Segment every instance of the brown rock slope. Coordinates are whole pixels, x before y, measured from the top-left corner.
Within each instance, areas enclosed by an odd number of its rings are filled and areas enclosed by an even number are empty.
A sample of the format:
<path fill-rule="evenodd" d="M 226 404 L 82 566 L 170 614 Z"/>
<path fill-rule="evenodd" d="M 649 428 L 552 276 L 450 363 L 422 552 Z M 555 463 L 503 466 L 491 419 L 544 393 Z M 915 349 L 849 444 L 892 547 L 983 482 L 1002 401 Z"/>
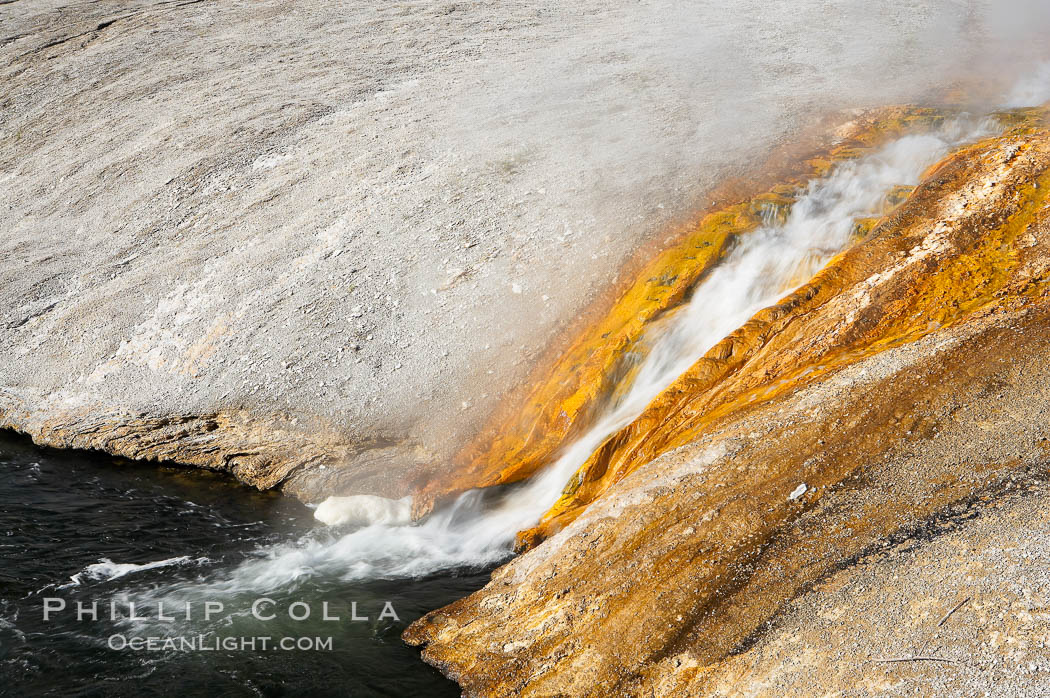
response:
<path fill-rule="evenodd" d="M 800 290 L 758 315 L 714 348 L 631 425 L 610 439 L 581 470 L 561 501 L 526 541 L 550 540 L 497 571 L 484 590 L 421 619 L 406 632 L 407 641 L 425 646 L 423 657 L 457 679 L 472 695 L 693 695 L 744 690 L 725 669 L 730 658 L 761 644 L 764 632 L 785 604 L 895 537 L 908 537 L 959 506 L 994 499 L 1013 483 L 1041 478 L 1050 456 L 1046 433 L 1050 347 L 1050 206 L 1050 130 L 1024 128 L 959 151 L 934 168 L 906 203 Z M 887 594 L 897 582 L 880 579 Z"/>

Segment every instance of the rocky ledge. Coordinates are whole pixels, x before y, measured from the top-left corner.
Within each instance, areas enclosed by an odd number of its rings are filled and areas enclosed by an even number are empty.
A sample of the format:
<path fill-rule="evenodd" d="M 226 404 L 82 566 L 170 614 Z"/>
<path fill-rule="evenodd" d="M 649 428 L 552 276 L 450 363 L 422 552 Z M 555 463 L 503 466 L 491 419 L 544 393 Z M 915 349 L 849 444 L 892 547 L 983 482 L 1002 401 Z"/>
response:
<path fill-rule="evenodd" d="M 1050 459 L 1046 422 L 1050 406 L 1050 131 L 1035 117 L 1018 127 L 953 153 L 929 172 L 908 199 L 800 289 L 757 315 L 718 345 L 588 461 L 537 530 L 523 535 L 528 552 L 495 572 L 488 587 L 410 626 L 404 637 L 472 695 L 722 695 L 868 691 L 905 694 L 935 684 L 948 694 L 1031 690 L 1046 662 L 1036 655 L 1050 576 L 1045 555 L 1027 555 L 1029 536 L 1045 536 L 1046 467 Z"/>

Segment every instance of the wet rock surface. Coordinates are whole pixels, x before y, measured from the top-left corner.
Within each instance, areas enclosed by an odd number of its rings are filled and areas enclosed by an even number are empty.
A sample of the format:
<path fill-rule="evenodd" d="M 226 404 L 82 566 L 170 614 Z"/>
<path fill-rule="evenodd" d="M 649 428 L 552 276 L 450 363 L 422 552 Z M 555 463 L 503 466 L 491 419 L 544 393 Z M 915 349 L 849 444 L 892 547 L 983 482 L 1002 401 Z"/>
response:
<path fill-rule="evenodd" d="M 705 196 L 728 174 L 742 174 L 788 137 L 835 108 L 901 102 L 952 83 L 958 64 L 979 77 L 980 66 L 1028 50 L 1017 26 L 1002 27 L 979 13 L 958 21 L 906 2 L 842 13 L 756 2 L 730 9 L 669 3 L 513 3 L 147 2 L 55 2 L 20 0 L 0 4 L 0 221 L 3 225 L 0 313 L 0 406 L 7 424 L 54 443 L 84 442 L 141 456 L 161 455 L 190 463 L 239 463 L 253 451 L 253 466 L 233 469 L 257 486 L 281 483 L 310 500 L 333 490 L 400 496 L 444 469 L 512 385 L 518 385 L 579 313 L 611 285 L 637 248 L 706 205 Z M 275 422 L 304 442 L 311 457 L 284 460 L 259 433 Z M 183 422 L 163 450 L 129 437 L 171 420 Z M 886 55 L 908 80 L 873 84 L 866 66 L 883 70 Z M 844 38 L 860 23 L 869 28 L 852 61 L 842 61 Z M 208 441 L 216 457 L 179 453 L 181 438 Z"/>
<path fill-rule="evenodd" d="M 260 489 L 280 486 L 310 501 L 345 492 L 399 497 L 429 485 L 432 496 L 528 476 L 586 417 L 597 390 L 564 388 L 578 402 L 570 418 L 540 409 L 549 444 L 455 473 L 453 455 L 544 359 L 560 357 L 570 327 L 606 310 L 635 270 L 627 260 L 674 248 L 666 233 L 692 223 L 727 176 L 747 174 L 834 108 L 903 102 L 951 86 L 960 64 L 972 72 L 1034 44 L 1015 21 L 997 39 L 975 10 L 960 22 L 955 4 L 899 2 L 832 15 L 821 3 L 745 3 L 684 23 L 680 3 L 582 3 L 76 2 L 0 2 L 0 224 L 0 355 L 0 423 L 48 444 L 228 471 Z M 931 685 L 953 694 L 997 688 L 1022 694 L 1041 685 L 1038 648 L 1047 568 L 1032 546 L 1043 534 L 1050 307 L 1047 302 L 1050 138 L 1044 127 L 1020 128 L 947 159 L 917 190 L 900 189 L 892 216 L 856 222 L 857 245 L 811 283 L 728 338 L 581 469 L 557 506 L 521 540 L 531 551 L 496 572 L 486 589 L 423 618 L 405 636 L 472 695 L 690 695 L 712 693 L 906 692 Z M 611 347 L 582 345 L 600 379 L 637 332 L 628 326 Z M 641 290 L 667 289 L 668 308 L 696 279 L 662 275 Z M 887 55 L 902 79 L 873 88 L 870 68 L 885 69 Z M 728 236 L 712 235 L 712 263 Z"/>
<path fill-rule="evenodd" d="M 460 682 L 471 695 L 513 695 L 525 689 L 540 695 L 694 695 L 854 689 L 836 662 L 853 660 L 824 652 L 828 647 L 799 646 L 800 656 L 823 659 L 818 675 L 807 674 L 791 655 L 764 650 L 787 641 L 778 618 L 793 602 L 812 609 L 820 584 L 862 576 L 864 560 L 876 559 L 897 541 L 912 541 L 921 564 L 944 570 L 953 563 L 936 534 L 956 526 L 992 554 L 997 543 L 959 512 L 982 510 L 1017 487 L 1041 487 L 1049 457 L 1046 438 L 1050 256 L 1046 176 L 1050 169 L 1050 132 L 1036 128 L 985 141 L 954 154 L 931 171 L 905 204 L 783 304 L 764 311 L 714 350 L 675 385 L 626 431 L 648 455 L 607 481 L 578 517 L 533 550 L 497 571 L 486 589 L 424 618 L 406 631 L 406 640 L 424 646 L 424 657 Z M 978 633 L 958 639 L 946 658 L 977 657 L 994 665 L 1014 660 L 1018 647 Z M 895 598 L 919 599 L 929 592 L 913 564 L 911 580 L 879 576 L 867 599 L 880 597 L 884 614 Z M 851 615 L 827 621 L 847 638 L 868 627 L 867 646 L 903 653 L 894 626 L 854 625 Z M 925 666 L 949 691 L 986 684 L 977 674 Z M 1001 564 L 974 572 L 975 583 L 989 589 L 1012 568 Z M 881 666 L 865 666 L 865 676 L 896 690 L 914 690 L 914 684 L 891 680 Z M 1022 695 L 1029 684 L 1020 679 L 1002 685 Z M 745 666 L 757 667 L 763 679 L 752 687 Z M 809 618 L 797 632 L 810 639 L 817 632 Z M 918 633 L 919 617 L 905 621 Z"/>

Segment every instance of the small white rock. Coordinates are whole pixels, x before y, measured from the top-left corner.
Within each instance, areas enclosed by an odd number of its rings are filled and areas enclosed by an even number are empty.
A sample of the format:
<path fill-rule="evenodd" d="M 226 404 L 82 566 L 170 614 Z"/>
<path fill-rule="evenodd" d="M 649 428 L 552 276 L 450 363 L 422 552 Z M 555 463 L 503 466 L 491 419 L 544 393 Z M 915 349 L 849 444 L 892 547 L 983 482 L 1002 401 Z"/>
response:
<path fill-rule="evenodd" d="M 393 525 L 402 525 L 411 522 L 411 497 L 393 500 L 371 495 L 356 495 L 343 497 L 330 497 L 320 504 L 314 512 L 315 519 L 329 525 L 368 525 L 378 523 Z"/>

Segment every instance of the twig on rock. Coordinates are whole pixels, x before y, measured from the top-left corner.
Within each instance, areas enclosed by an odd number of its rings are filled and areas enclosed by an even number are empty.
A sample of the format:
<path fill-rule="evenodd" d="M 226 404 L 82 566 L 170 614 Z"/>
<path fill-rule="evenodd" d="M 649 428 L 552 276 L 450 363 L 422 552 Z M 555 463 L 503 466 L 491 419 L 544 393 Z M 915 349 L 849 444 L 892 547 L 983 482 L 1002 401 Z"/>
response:
<path fill-rule="evenodd" d="M 973 597 L 966 597 L 944 615 L 939 621 L 935 627 L 939 627 L 943 625 L 948 619 L 951 615 L 969 601 Z"/>
<path fill-rule="evenodd" d="M 918 655 L 914 656 L 885 658 L 875 658 L 869 661 L 877 663 L 894 663 L 920 661 L 928 661 L 949 663 L 956 664 L 957 660 L 933 656 Z"/>

